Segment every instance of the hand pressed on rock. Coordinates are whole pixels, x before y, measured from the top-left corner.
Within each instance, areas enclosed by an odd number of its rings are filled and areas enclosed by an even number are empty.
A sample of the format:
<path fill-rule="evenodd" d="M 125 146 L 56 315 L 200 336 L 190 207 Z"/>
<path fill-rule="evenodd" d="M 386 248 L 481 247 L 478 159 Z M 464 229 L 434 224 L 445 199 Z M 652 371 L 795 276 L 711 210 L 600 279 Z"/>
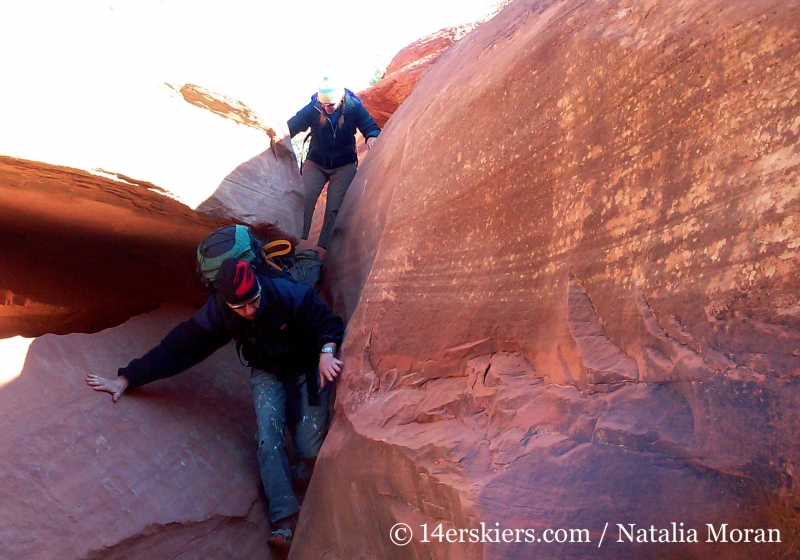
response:
<path fill-rule="evenodd" d="M 334 354 L 324 353 L 320 357 L 319 365 L 320 381 L 320 388 L 324 389 L 328 381 L 333 382 L 340 372 L 343 362 L 332 355 Z"/>
<path fill-rule="evenodd" d="M 129 387 L 129 381 L 123 374 L 115 379 L 104 378 L 93 374 L 87 374 L 86 379 L 86 383 L 96 391 L 106 392 L 110 393 L 114 402 L 118 400 L 124 391 Z"/>

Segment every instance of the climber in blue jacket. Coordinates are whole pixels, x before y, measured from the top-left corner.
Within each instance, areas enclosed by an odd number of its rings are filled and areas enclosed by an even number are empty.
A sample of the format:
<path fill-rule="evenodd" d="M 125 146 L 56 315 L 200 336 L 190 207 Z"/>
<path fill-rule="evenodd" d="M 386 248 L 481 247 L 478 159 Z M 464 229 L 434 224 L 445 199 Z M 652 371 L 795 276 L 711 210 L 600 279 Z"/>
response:
<path fill-rule="evenodd" d="M 218 288 L 194 316 L 176 327 L 157 346 L 119 370 L 117 379 L 109 379 L 90 374 L 85 379 L 94 390 L 109 392 L 115 403 L 126 389 L 133 388 L 180 373 L 205 359 L 232 339 L 237 340 L 237 350 L 251 367 L 251 383 L 258 425 L 258 457 L 262 479 L 269 502 L 269 516 L 274 529 L 269 539 L 270 544 L 282 547 L 291 546 L 300 507 L 293 486 L 301 491 L 307 486 L 317 456 L 328 428 L 328 399 L 332 383 L 340 373 L 343 362 L 334 356 L 343 339 L 344 327 L 342 319 L 332 313 L 309 286 L 286 279 L 258 275 L 248 262 L 225 259 L 217 275 Z M 295 447 L 302 460 L 292 473 L 287 459 L 284 430 L 288 420 L 293 429 Z"/>
<path fill-rule="evenodd" d="M 367 148 L 371 150 L 381 130 L 357 96 L 348 90 L 337 86 L 329 78 L 325 77 L 310 102 L 287 122 L 291 137 L 310 129 L 311 140 L 307 159 L 301 167 L 305 198 L 303 239 L 308 239 L 315 206 L 325 184 L 328 183 L 327 200 L 323 224 L 317 245 L 323 250 L 327 249 L 336 218 L 348 188 L 356 173 L 357 157 L 355 134 L 357 128 L 365 139 Z"/>

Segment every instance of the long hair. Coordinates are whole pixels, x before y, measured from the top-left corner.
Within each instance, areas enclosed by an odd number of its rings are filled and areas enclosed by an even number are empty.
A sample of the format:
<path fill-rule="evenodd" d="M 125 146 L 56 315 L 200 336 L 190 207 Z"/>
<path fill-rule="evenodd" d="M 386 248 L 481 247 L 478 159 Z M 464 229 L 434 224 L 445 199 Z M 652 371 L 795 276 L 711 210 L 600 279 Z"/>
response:
<path fill-rule="evenodd" d="M 346 98 L 346 91 L 340 101 L 341 112 L 340 116 L 338 120 L 337 128 L 341 127 L 344 121 L 345 108 Z M 327 113 L 323 110 L 320 114 L 319 122 L 321 126 L 325 125 L 327 117 Z"/>

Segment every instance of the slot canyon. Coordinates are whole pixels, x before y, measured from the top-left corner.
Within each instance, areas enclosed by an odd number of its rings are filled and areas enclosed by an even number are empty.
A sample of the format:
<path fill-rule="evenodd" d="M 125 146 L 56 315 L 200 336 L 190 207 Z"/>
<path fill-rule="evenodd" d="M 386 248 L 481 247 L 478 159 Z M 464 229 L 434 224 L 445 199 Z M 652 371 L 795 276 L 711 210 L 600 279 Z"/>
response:
<path fill-rule="evenodd" d="M 797 0 L 597 0 L 515 0 L 481 24 L 447 28 L 398 52 L 382 79 L 357 95 L 383 129 L 372 151 L 363 150 L 325 256 L 320 295 L 347 324 L 332 424 L 316 464 L 289 559 L 787 559 L 800 557 L 800 495 L 793 483 L 800 456 L 800 6 Z M 117 370 L 149 349 L 206 301 L 195 271 L 196 246 L 208 232 L 228 223 L 246 224 L 259 236 L 312 248 L 321 225 L 324 197 L 318 203 L 310 241 L 302 241 L 303 183 L 286 123 L 203 85 L 175 81 L 124 107 L 126 118 L 146 122 L 153 135 L 192 149 L 163 153 L 175 176 L 155 170 L 162 163 L 133 151 L 100 167 L 0 156 L 0 559 L 222 559 L 285 558 L 266 544 L 270 529 L 256 457 L 255 421 L 248 377 L 232 343 L 187 372 L 137 389 L 117 403 L 86 388 L 85 373 L 114 376 Z M 542 540 L 547 531 L 576 530 L 586 540 Z M 389 537 L 402 522 L 415 536 L 402 547 Z M 454 537 L 429 535 L 437 526 Z"/>

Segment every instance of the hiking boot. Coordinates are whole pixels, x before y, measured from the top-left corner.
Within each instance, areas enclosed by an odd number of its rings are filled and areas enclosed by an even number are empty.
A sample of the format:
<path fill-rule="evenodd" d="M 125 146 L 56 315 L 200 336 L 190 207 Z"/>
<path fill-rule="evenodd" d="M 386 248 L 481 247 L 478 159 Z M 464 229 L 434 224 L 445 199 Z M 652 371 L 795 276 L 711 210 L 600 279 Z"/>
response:
<path fill-rule="evenodd" d="M 279 548 L 288 548 L 291 546 L 293 538 L 297 525 L 297 515 L 292 515 L 275 522 L 274 529 L 271 533 L 268 539 L 268 543 L 272 546 Z"/>

